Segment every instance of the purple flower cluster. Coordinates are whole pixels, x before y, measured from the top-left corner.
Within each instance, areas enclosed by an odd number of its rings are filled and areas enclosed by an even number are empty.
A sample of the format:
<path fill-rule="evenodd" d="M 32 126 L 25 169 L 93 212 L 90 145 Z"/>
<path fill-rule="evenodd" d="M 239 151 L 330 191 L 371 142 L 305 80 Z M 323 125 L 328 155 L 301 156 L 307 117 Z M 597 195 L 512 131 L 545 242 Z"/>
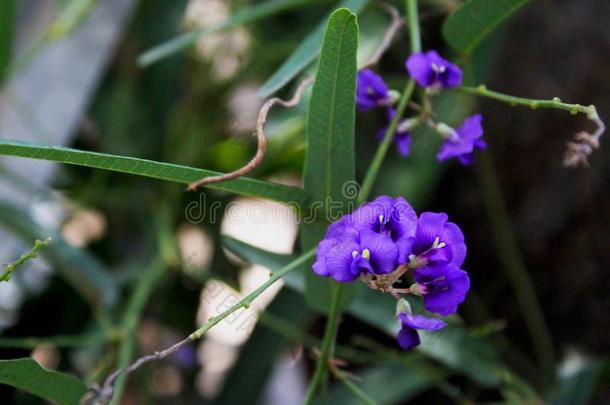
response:
<path fill-rule="evenodd" d="M 411 55 L 407 60 L 405 65 L 408 72 L 418 85 L 426 89 L 428 93 L 434 93 L 444 89 L 450 89 L 461 85 L 463 75 L 461 69 L 456 65 L 444 59 L 434 49 L 427 52 L 418 52 Z M 474 150 L 479 149 L 486 149 L 486 142 L 482 139 L 483 133 L 481 122 L 481 116 L 477 114 L 466 119 L 460 127 L 454 129 L 444 124 L 432 125 L 440 133 L 444 140 L 437 155 L 437 160 L 442 161 L 452 158 L 456 158 L 464 165 L 470 165 L 474 160 Z M 394 101 L 389 88 L 382 78 L 369 69 L 364 69 L 358 73 L 356 103 L 360 111 L 368 111 L 378 107 L 387 108 L 388 123 L 395 117 L 396 112 L 392 106 Z M 398 153 L 405 158 L 410 154 L 412 138 L 411 131 L 417 124 L 418 119 L 403 119 L 398 124 L 395 135 L 394 140 Z M 377 139 L 382 140 L 387 130 L 387 125 L 378 132 Z"/>
<path fill-rule="evenodd" d="M 331 277 L 340 282 L 351 282 L 360 277 L 374 288 L 390 292 L 394 291 L 392 285 L 404 275 L 411 275 L 414 282 L 407 292 L 423 297 L 424 307 L 427 311 L 445 316 L 455 313 L 459 304 L 463 301 L 470 286 L 468 274 L 459 268 L 464 262 L 466 251 L 463 234 L 456 224 L 449 222 L 446 214 L 425 212 L 418 217 L 411 205 L 402 197 L 394 198 L 383 196 L 364 204 L 352 213 L 344 216 L 338 221 L 330 225 L 324 238 L 318 245 L 316 261 L 312 269 L 318 275 Z M 398 317 L 403 326 L 399 339 L 402 348 L 407 349 L 418 345 L 417 329 L 435 330 L 444 327 L 444 322 L 402 312 Z"/>

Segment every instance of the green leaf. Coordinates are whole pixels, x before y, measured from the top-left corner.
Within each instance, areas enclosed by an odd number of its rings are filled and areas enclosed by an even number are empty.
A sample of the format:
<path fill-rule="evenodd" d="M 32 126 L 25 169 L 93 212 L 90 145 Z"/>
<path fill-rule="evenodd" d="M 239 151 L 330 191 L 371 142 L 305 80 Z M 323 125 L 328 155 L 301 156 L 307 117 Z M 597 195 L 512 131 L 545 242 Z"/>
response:
<path fill-rule="evenodd" d="M 62 163 L 95 168 L 187 184 L 201 178 L 220 174 L 219 172 L 136 158 L 77 150 L 69 148 L 8 140 L 0 140 L 0 155 L 5 155 L 52 161 Z M 301 189 L 245 177 L 230 181 L 209 185 L 209 188 L 288 203 L 292 203 L 302 206 L 307 200 L 306 195 Z"/>
<path fill-rule="evenodd" d="M 267 81 L 263 85 L 259 91 L 261 97 L 265 98 L 280 89 L 295 77 L 313 61 L 319 53 L 328 19 L 325 19 L 305 38 L 301 44 Z M 360 12 L 368 2 L 368 0 L 343 0 L 337 7 L 344 7 L 349 9 L 356 13 Z"/>
<path fill-rule="evenodd" d="M 358 28 L 355 14 L 345 8 L 337 10 L 330 16 L 323 43 L 319 65 L 310 100 L 307 125 L 307 152 L 304 173 L 304 187 L 314 204 L 312 211 L 313 221 L 304 221 L 301 230 L 301 240 L 304 251 L 313 248 L 322 239 L 328 225 L 353 208 L 354 198 L 349 192 L 349 188 L 355 185 L 355 99 L 357 64 L 356 57 L 358 42 Z M 306 301 L 313 308 L 320 311 L 327 311 L 331 298 L 332 280 L 319 277 L 311 272 L 306 272 Z M 342 295 L 346 303 L 357 289 L 349 287 L 350 292 L 344 291 Z"/>
<path fill-rule="evenodd" d="M 470 0 L 457 9 L 454 13 L 447 18 L 443 25 L 442 30 L 443 35 L 447 43 L 458 52 L 462 54 L 470 55 L 482 40 L 504 21 L 529 2 L 531 0 Z"/>
<path fill-rule="evenodd" d="M 116 302 L 118 298 L 118 286 L 105 267 L 94 258 L 83 250 L 73 247 L 64 241 L 60 234 L 52 230 L 43 227 L 32 220 L 27 213 L 16 207 L 0 200 L 0 225 L 9 229 L 25 242 L 42 237 L 51 237 L 52 241 L 40 254 L 45 257 L 54 265 L 61 276 L 79 292 L 94 309 L 111 308 Z"/>
<path fill-rule="evenodd" d="M 1 86 L 11 60 L 13 45 L 16 16 L 16 0 L 4 0 L 0 2 L 0 88 Z"/>
<path fill-rule="evenodd" d="M 87 387 L 80 381 L 76 378 L 70 375 L 54 371 L 47 370 L 41 367 L 37 362 L 30 358 L 12 360 L 0 360 L 0 384 L 6 384 L 60 405 L 74 405 L 80 403 L 80 399 L 87 391 Z"/>
<path fill-rule="evenodd" d="M 176 53 L 194 45 L 200 39 L 208 35 L 228 30 L 240 25 L 258 20 L 283 11 L 288 10 L 309 2 L 309 0 L 270 0 L 265 2 L 252 5 L 237 11 L 226 20 L 209 28 L 203 29 L 196 29 L 178 36 L 151 49 L 144 52 L 138 59 L 139 66 L 149 66 Z"/>

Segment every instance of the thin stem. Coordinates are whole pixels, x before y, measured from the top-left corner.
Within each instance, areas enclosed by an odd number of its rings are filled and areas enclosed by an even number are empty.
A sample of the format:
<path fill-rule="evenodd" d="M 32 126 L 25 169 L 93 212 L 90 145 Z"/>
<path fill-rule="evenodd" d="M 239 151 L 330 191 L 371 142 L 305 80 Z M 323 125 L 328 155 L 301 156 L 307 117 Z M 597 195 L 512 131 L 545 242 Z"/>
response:
<path fill-rule="evenodd" d="M 487 89 L 486 85 L 480 85 L 476 87 L 470 87 L 464 86 L 455 88 L 456 91 L 477 95 L 479 96 L 493 99 L 510 104 L 511 106 L 520 105 L 529 107 L 533 109 L 544 108 L 549 108 L 566 110 L 574 114 L 581 113 L 589 115 L 597 112 L 594 105 L 585 106 L 578 104 L 563 103 L 560 99 L 556 97 L 550 100 L 534 99 L 529 99 L 505 94 Z"/>
<path fill-rule="evenodd" d="M 10 280 L 12 273 L 27 262 L 37 257 L 37 254 L 39 250 L 46 246 L 51 242 L 51 238 L 47 238 L 45 241 L 37 240 L 35 241 L 34 245 L 30 251 L 24 254 L 18 259 L 14 262 L 4 265 L 4 271 L 0 275 L 0 282 L 7 282 Z"/>
<path fill-rule="evenodd" d="M 421 38 L 418 13 L 417 0 L 406 0 L 406 8 L 408 17 L 408 21 L 410 37 L 411 52 L 413 53 L 421 51 Z"/>
<path fill-rule="evenodd" d="M 592 134 L 585 131 L 578 132 L 574 137 L 573 141 L 567 142 L 563 160 L 564 167 L 577 167 L 581 166 L 588 167 L 588 158 L 594 150 L 598 149 L 600 144 L 599 140 L 606 128 L 605 124 L 600 118 L 594 105 L 585 106 L 578 104 L 574 104 L 564 103 L 557 97 L 550 100 L 530 99 L 509 95 L 493 91 L 487 89 L 485 85 L 480 85 L 476 87 L 459 87 L 455 90 L 467 93 L 489 98 L 510 104 L 511 106 L 520 105 L 529 107 L 533 109 L 546 108 L 565 110 L 573 114 L 581 113 L 586 114 L 587 118 L 596 125 L 596 129 Z"/>
<path fill-rule="evenodd" d="M 369 405 L 375 405 L 379 403 L 373 399 L 350 380 L 349 376 L 345 373 L 339 370 L 333 371 L 333 375 L 343 383 L 347 389 L 351 392 L 363 403 Z"/>
<path fill-rule="evenodd" d="M 127 358 L 127 361 L 122 361 L 122 366 L 108 377 L 101 388 L 93 388 L 96 394 L 94 404 L 103 404 L 110 400 L 119 389 L 125 377 L 147 363 L 163 359 L 179 350 L 190 343 L 201 338 L 206 332 L 233 313 L 240 309 L 249 307 L 254 300 L 273 284 L 288 273 L 298 268 L 303 264 L 310 260 L 316 254 L 316 249 L 312 249 L 283 268 L 275 272 L 270 276 L 269 280 L 240 301 L 220 314 L 211 318 L 201 327 L 192 333 L 186 338 L 164 350 L 156 352 L 150 355 L 142 356 L 129 365 L 130 354 L 133 349 L 133 342 L 124 344 L 120 354 L 122 359 Z M 133 321 L 133 317 L 126 317 L 131 325 Z M 133 310 L 128 313 L 134 313 Z"/>
<path fill-rule="evenodd" d="M 507 276 L 513 288 L 535 350 L 537 358 L 543 370 L 543 374 L 548 380 L 553 380 L 555 359 L 552 339 L 539 301 L 532 281 L 514 235 L 494 165 L 491 157 L 487 151 L 481 155 L 481 159 L 478 169 L 479 181 L 483 190 L 488 219 L 492 228 L 492 233 L 499 257 L 506 271 Z"/>
<path fill-rule="evenodd" d="M 332 300 L 326 325 L 325 332 L 320 355 L 317 361 L 317 365 L 304 402 L 307 405 L 311 404 L 317 391 L 319 385 L 326 378 L 329 362 L 333 355 L 336 336 L 338 328 L 340 312 L 340 304 L 342 292 L 342 285 L 337 283 L 333 287 Z"/>
<path fill-rule="evenodd" d="M 380 170 L 386 154 L 394 138 L 397 127 L 407 107 L 415 88 L 415 83 L 411 78 L 407 83 L 405 88 L 401 96 L 395 115 L 385 133 L 382 141 L 371 163 L 363 181 L 361 190 L 358 197 L 358 202 L 363 203 L 368 199 L 374 183 Z M 406 0 L 406 4 L 407 18 L 409 27 L 411 50 L 413 52 L 417 52 L 421 50 L 421 43 L 417 4 L 417 0 Z"/>
<path fill-rule="evenodd" d="M 415 83 L 413 80 L 409 80 L 403 92 L 398 106 L 396 110 L 396 114 L 390 123 L 379 146 L 363 181 L 361 190 L 358 197 L 358 202 L 363 203 L 368 199 L 374 183 L 380 170 L 386 154 L 394 138 L 395 133 L 399 123 L 404 113 L 415 88 Z"/>

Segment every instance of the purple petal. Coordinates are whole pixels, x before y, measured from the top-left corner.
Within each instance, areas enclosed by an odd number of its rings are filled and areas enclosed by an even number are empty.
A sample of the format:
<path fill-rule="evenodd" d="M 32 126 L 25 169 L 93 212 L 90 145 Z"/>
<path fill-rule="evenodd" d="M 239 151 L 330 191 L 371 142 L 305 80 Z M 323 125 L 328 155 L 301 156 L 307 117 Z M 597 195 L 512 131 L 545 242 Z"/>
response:
<path fill-rule="evenodd" d="M 415 241 L 413 245 L 413 252 L 416 254 L 420 254 L 428 250 L 433 244 L 436 238 L 442 236 L 444 232 L 444 227 L 448 219 L 447 215 L 443 213 L 424 212 L 420 216 L 415 237 Z"/>
<path fill-rule="evenodd" d="M 443 320 L 435 318 L 429 318 L 419 315 L 413 315 L 405 313 L 400 313 L 398 317 L 403 326 L 407 326 L 414 329 L 434 331 L 444 328 L 446 324 Z"/>
<path fill-rule="evenodd" d="M 462 85 L 462 75 L 463 77 L 462 71 L 457 65 L 447 62 L 446 65 L 446 70 L 441 79 L 442 83 L 445 88 L 453 88 Z"/>
<path fill-rule="evenodd" d="M 444 227 L 445 231 L 442 240 L 444 242 L 450 247 L 452 254 L 451 264 L 458 266 L 458 267 L 462 265 L 465 259 L 467 250 L 463 234 L 459 227 L 455 223 L 447 222 Z"/>
<path fill-rule="evenodd" d="M 336 280 L 340 282 L 349 282 L 355 280 L 359 275 L 358 268 L 352 265 L 354 258 L 351 252 L 360 250 L 358 244 L 352 240 L 344 240 L 332 247 L 328 252 L 326 256 L 326 273 L 331 276 Z M 319 274 L 315 269 L 314 270 L 318 274 Z"/>
<path fill-rule="evenodd" d="M 456 129 L 456 131 L 461 138 L 468 139 L 474 139 L 479 138 L 483 135 L 482 118 L 482 114 L 475 114 L 465 119 L 461 126 Z"/>
<path fill-rule="evenodd" d="M 458 305 L 463 302 L 470 287 L 470 281 L 467 273 L 454 266 L 448 266 L 445 271 L 444 280 L 431 283 L 434 285 L 424 297 L 424 307 L 427 311 L 439 314 L 443 316 L 447 316 L 456 313 Z"/>
<path fill-rule="evenodd" d="M 403 133 L 396 133 L 395 138 L 395 142 L 398 152 L 401 156 L 406 157 L 410 154 L 410 150 L 412 139 L 410 132 L 405 132 Z"/>
<path fill-rule="evenodd" d="M 474 163 L 475 158 L 474 153 L 467 153 L 469 154 L 464 154 L 457 156 L 458 160 L 462 165 L 467 166 L 472 165 L 470 164 Z"/>
<path fill-rule="evenodd" d="M 406 63 L 406 67 L 411 77 L 422 87 L 427 87 L 432 85 L 436 75 L 428 58 L 428 54 L 424 54 L 421 52 L 411 54 Z"/>
<path fill-rule="evenodd" d="M 389 90 L 386 84 L 381 77 L 368 68 L 359 72 L 358 76 L 356 97 L 357 105 L 361 111 L 367 111 L 381 104 L 389 98 Z"/>
<path fill-rule="evenodd" d="M 386 274 L 395 270 L 397 266 L 398 250 L 391 238 L 387 235 L 368 231 L 363 231 L 361 237 L 361 250 L 368 249 L 370 253 L 370 260 L 373 272 L 377 274 Z"/>
<path fill-rule="evenodd" d="M 409 350 L 417 346 L 421 343 L 419 336 L 416 330 L 409 327 L 403 326 L 400 330 L 397 337 L 398 342 L 400 346 L 403 350 Z"/>

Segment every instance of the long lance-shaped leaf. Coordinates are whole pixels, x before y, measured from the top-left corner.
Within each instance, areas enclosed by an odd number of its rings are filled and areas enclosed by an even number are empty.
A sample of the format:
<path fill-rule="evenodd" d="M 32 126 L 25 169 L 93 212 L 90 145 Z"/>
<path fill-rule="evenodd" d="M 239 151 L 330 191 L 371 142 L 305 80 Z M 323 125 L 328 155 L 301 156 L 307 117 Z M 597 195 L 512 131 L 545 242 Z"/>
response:
<path fill-rule="evenodd" d="M 52 161 L 68 164 L 95 168 L 187 184 L 204 177 L 220 175 L 220 173 L 213 171 L 137 158 L 85 151 L 62 147 L 7 140 L 0 140 L 0 155 L 5 155 Z M 210 185 L 208 187 L 237 194 L 258 197 L 283 202 L 296 204 L 302 206 L 307 200 L 305 192 L 298 188 L 245 177 L 226 182 Z"/>
<path fill-rule="evenodd" d="M 16 0 L 4 0 L 0 2 L 0 88 L 3 83 L 7 68 L 11 61 L 14 34 L 16 18 Z"/>
<path fill-rule="evenodd" d="M 72 405 L 80 403 L 80 399 L 87 391 L 86 385 L 76 378 L 70 375 L 54 371 L 47 370 L 41 367 L 37 362 L 30 358 L 23 359 L 9 360 L 0 360 L 0 384 L 6 384 L 60 405 Z"/>
<path fill-rule="evenodd" d="M 294 78 L 312 62 L 319 53 L 328 19 L 325 19 L 305 38 L 301 44 L 267 81 L 263 85 L 259 91 L 260 97 L 267 97 L 281 88 Z M 356 13 L 360 12 L 368 2 L 368 0 L 343 0 L 337 7 L 345 7 Z"/>
<path fill-rule="evenodd" d="M 355 99 L 357 64 L 356 57 L 358 42 L 358 28 L 355 14 L 344 7 L 332 13 L 327 27 L 322 48 L 319 66 L 312 91 L 307 122 L 307 153 L 304 172 L 304 187 L 316 207 L 321 208 L 313 213 L 313 223 L 304 223 L 301 229 L 301 239 L 304 251 L 314 247 L 322 238 L 328 223 L 350 210 L 354 197 L 347 192 L 355 185 Z M 306 299 L 309 305 L 318 310 L 324 312 L 328 310 L 331 298 L 332 280 L 315 277 L 308 271 L 306 281 Z M 343 293 L 346 302 L 352 294 Z"/>
<path fill-rule="evenodd" d="M 310 1 L 311 0 L 270 0 L 265 2 L 246 7 L 237 11 L 226 20 L 209 28 L 204 28 L 198 29 L 182 34 L 147 51 L 138 58 L 138 63 L 142 66 L 149 66 L 159 61 L 185 49 L 193 45 L 202 38 L 208 35 L 224 31 L 246 23 L 255 21 L 274 14 L 294 8 Z"/>
<path fill-rule="evenodd" d="M 445 39 L 450 46 L 460 53 L 468 55 L 472 53 L 482 40 L 504 21 L 528 3 L 531 0 L 470 0 L 457 9 L 453 14 L 449 16 L 443 25 L 442 32 Z"/>

